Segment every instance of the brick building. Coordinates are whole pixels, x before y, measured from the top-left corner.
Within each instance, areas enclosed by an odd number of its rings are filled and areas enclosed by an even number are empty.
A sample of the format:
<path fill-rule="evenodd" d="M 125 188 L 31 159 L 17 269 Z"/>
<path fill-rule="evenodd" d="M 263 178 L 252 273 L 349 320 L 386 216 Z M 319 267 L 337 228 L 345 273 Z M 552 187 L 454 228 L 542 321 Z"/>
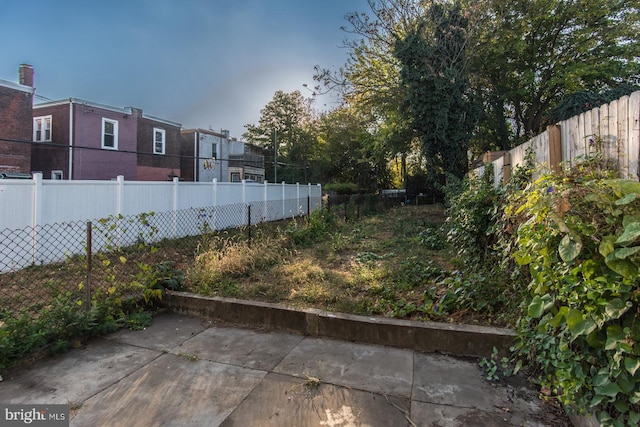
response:
<path fill-rule="evenodd" d="M 31 149 L 30 142 L 33 137 L 33 124 L 32 115 L 33 97 L 35 90 L 33 86 L 34 80 L 34 70 L 29 64 L 21 64 L 19 68 L 19 84 L 0 79 L 0 172 L 31 173 Z M 47 131 L 43 129 L 39 131 Z"/>
<path fill-rule="evenodd" d="M 35 132 L 32 159 L 32 170 L 42 172 L 45 179 L 97 180 L 115 179 L 120 174 L 127 180 L 167 180 L 180 175 L 180 124 L 145 115 L 141 109 L 128 107 L 124 108 L 106 105 L 74 98 L 36 104 L 33 108 L 34 124 L 38 129 L 40 123 L 48 123 L 49 131 L 46 135 Z"/>

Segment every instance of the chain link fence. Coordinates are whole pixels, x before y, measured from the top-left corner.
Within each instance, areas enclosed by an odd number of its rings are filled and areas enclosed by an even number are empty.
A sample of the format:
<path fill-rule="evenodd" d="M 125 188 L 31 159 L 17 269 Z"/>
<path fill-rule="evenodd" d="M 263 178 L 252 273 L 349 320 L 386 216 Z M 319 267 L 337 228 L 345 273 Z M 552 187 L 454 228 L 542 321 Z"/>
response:
<path fill-rule="evenodd" d="M 112 216 L 94 221 L 83 221 L 32 227 L 16 230 L 0 230 L 0 308 L 4 315 L 35 314 L 48 307 L 56 296 L 63 295 L 70 300 L 77 300 L 79 305 L 90 308 L 92 299 L 102 294 L 125 291 L 132 298 L 142 298 L 143 286 L 135 286 L 150 281 L 160 282 L 169 280 L 192 261 L 208 236 L 214 234 L 229 238 L 233 236 L 252 240 L 252 229 L 258 224 L 306 215 L 322 207 L 322 199 L 309 197 L 301 207 L 298 199 L 189 209 L 180 211 L 141 214 L 133 216 Z"/>

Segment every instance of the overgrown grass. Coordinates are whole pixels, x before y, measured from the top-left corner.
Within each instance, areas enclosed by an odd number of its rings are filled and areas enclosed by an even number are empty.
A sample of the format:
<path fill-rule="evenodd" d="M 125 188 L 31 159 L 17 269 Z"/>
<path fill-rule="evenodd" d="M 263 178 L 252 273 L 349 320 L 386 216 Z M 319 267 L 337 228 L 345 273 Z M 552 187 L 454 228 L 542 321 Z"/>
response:
<path fill-rule="evenodd" d="M 398 207 L 357 221 L 346 222 L 322 211 L 290 223 L 249 244 L 244 239 L 212 240 L 198 255 L 192 267 L 186 271 L 186 288 L 193 293 L 275 302 L 302 308 L 315 308 L 355 314 L 498 325 L 512 325 L 511 311 L 500 311 L 505 301 L 495 298 L 495 283 L 479 274 L 463 274 L 453 260 L 442 227 L 445 221 L 444 207 L 438 205 Z"/>

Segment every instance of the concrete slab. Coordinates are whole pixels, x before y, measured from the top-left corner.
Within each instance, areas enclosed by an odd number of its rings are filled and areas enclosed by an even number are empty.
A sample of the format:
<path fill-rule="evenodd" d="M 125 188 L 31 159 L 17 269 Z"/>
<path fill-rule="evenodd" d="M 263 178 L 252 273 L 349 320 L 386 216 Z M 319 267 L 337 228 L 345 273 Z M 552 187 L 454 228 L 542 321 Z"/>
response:
<path fill-rule="evenodd" d="M 411 397 L 411 388 L 413 380 L 413 351 L 373 345 L 353 343 L 322 338 L 313 338 L 307 337 L 297 345 L 273 371 L 303 378 L 307 376 L 315 377 L 327 383 L 346 386 L 361 390 L 407 398 Z"/>
<path fill-rule="evenodd" d="M 479 409 L 485 411 L 494 411 L 496 390 L 483 378 L 483 372 L 476 361 L 462 360 L 438 354 L 427 354 L 415 353 L 414 380 L 412 399 L 428 403 L 452 405 L 457 407 Z"/>
<path fill-rule="evenodd" d="M 202 331 L 171 351 L 176 354 L 182 354 L 208 360 L 240 366 L 253 369 L 270 371 L 304 338 L 298 335 L 274 332 L 258 332 L 250 330 L 225 327 L 216 327 Z"/>
<path fill-rule="evenodd" d="M 425 425 L 449 426 L 484 425 L 490 426 L 511 425 L 538 427 L 555 424 L 547 424 L 549 414 L 543 411 L 541 403 L 534 389 L 520 377 L 507 378 L 495 383 L 488 382 L 477 362 L 453 358 L 448 356 L 433 354 L 415 354 L 412 415 L 422 420 L 432 420 Z M 447 405 L 449 409 L 443 410 L 442 405 Z"/>
<path fill-rule="evenodd" d="M 165 354 L 108 389 L 96 395 L 84 403 L 71 422 L 71 426 L 121 426 L 125 427 L 172 426 L 214 426 L 218 425 L 237 407 L 265 376 L 266 372 L 253 370 L 202 360 L 193 360 L 172 354 Z"/>
<path fill-rule="evenodd" d="M 225 427 L 236 426 L 259 426 L 263 427 L 298 426 L 404 426 L 410 425 L 405 417 L 409 408 L 409 400 L 392 397 L 386 398 L 380 395 L 324 383 L 314 386 L 307 385 L 304 380 L 273 373 L 267 376 L 259 385 L 221 425 Z"/>
<path fill-rule="evenodd" d="M 8 404 L 24 403 L 63 404 L 81 402 L 87 399 L 130 374 L 161 355 L 159 351 L 130 346 L 95 338 L 85 349 L 76 349 L 57 357 L 45 360 L 30 369 L 22 370 L 11 378 L 5 378 L 0 384 L 0 402 Z"/>
<path fill-rule="evenodd" d="M 412 419 L 416 426 L 423 427 L 466 427 L 470 426 L 479 427 L 501 427 L 524 426 L 526 424 L 513 423 L 508 419 L 508 414 L 503 414 L 487 412 L 477 409 L 463 408 L 452 406 L 432 404 L 416 401 L 412 401 L 411 409 Z"/>
<path fill-rule="evenodd" d="M 164 313 L 155 317 L 151 325 L 143 330 L 136 331 L 126 330 L 122 330 L 108 335 L 104 338 L 113 341 L 167 352 L 203 330 L 208 326 L 197 319 L 168 313 Z"/>

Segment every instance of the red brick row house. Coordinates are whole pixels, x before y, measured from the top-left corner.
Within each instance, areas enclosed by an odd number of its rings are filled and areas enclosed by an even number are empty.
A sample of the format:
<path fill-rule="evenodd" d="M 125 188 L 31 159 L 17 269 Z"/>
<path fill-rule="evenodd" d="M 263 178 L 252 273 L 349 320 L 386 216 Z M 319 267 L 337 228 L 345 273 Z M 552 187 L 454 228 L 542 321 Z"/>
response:
<path fill-rule="evenodd" d="M 31 146 L 25 141 L 30 141 L 33 133 L 32 123 L 32 110 L 34 89 L 33 84 L 33 68 L 24 64 L 20 66 L 19 84 L 0 79 L 0 172 L 27 173 L 31 172 Z"/>
<path fill-rule="evenodd" d="M 19 67 L 20 84 L 0 80 L 0 172 L 42 173 L 44 179 L 85 180 L 106 180 L 124 176 L 125 180 L 152 181 L 171 180 L 176 177 L 192 181 L 209 181 L 213 178 L 223 181 L 250 179 L 262 182 L 264 175 L 264 156 L 260 157 L 263 164 L 256 164 L 256 152 L 261 153 L 261 148 L 229 138 L 228 131 L 220 134 L 209 131 L 182 131 L 180 123 L 147 115 L 139 108 L 110 106 L 76 98 L 49 101 L 33 105 L 34 86 L 34 72 L 31 66 L 24 64 Z M 244 153 L 251 153 L 246 162 Z M 194 147 L 194 136 L 197 142 Z"/>
<path fill-rule="evenodd" d="M 112 179 L 121 174 L 127 180 L 166 180 L 180 176 L 180 124 L 166 120 L 145 115 L 141 109 L 113 107 L 75 98 L 46 102 L 33 106 L 34 144 L 32 154 L 32 172 L 42 172 L 44 178 L 81 180 L 102 179 Z"/>

